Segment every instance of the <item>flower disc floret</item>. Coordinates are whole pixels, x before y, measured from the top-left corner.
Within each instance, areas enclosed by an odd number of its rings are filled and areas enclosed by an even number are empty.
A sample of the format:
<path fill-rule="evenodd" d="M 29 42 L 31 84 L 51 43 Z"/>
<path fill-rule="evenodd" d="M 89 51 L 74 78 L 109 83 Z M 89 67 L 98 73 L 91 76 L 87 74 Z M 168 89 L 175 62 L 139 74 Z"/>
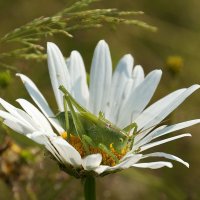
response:
<path fill-rule="evenodd" d="M 119 163 L 116 163 L 115 159 L 114 159 L 104 151 L 97 147 L 95 147 L 89 146 L 89 155 L 96 154 L 101 154 L 102 156 L 102 165 L 114 166 Z M 75 135 L 70 135 L 69 140 L 66 136 L 66 134 L 62 134 L 63 139 L 67 139 L 67 140 L 80 154 L 82 158 L 86 157 L 88 155 L 84 148 L 84 146 L 79 137 L 73 136 Z M 114 148 L 112 144 L 111 143 L 109 151 L 114 155 L 115 155 L 118 160 L 122 159 L 127 152 L 127 148 L 123 149 L 124 150 L 120 153 L 117 152 Z"/>

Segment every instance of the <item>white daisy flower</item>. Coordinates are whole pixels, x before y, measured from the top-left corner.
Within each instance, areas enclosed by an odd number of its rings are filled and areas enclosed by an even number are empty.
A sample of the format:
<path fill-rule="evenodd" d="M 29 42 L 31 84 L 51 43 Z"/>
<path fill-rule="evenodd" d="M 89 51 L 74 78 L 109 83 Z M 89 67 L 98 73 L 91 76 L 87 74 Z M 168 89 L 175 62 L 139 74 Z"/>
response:
<path fill-rule="evenodd" d="M 49 152 L 53 155 L 58 162 L 61 168 L 70 174 L 78 178 L 82 178 L 88 174 L 103 175 L 132 167 L 157 169 L 165 166 L 171 168 L 172 166 L 171 162 L 166 161 L 148 162 L 143 162 L 143 159 L 150 157 L 166 158 L 171 160 L 175 160 L 189 167 L 189 164 L 177 157 L 168 153 L 158 152 L 144 154 L 146 150 L 158 145 L 181 138 L 191 136 L 191 134 L 187 133 L 158 140 L 162 136 L 166 135 L 178 130 L 191 126 L 200 122 L 200 118 L 168 126 L 159 124 L 189 96 L 200 87 L 198 85 L 194 85 L 188 88 L 184 88 L 171 93 L 149 106 L 148 105 L 159 83 L 162 74 L 161 70 L 154 70 L 145 76 L 143 69 L 140 65 L 134 66 L 134 62 L 133 57 L 129 54 L 122 57 L 113 74 L 112 71 L 112 63 L 109 48 L 106 42 L 101 40 L 95 49 L 91 68 L 89 89 L 87 83 L 84 62 L 79 52 L 73 50 L 66 62 L 58 47 L 52 43 L 48 43 L 47 48 L 49 71 L 52 85 L 59 111 L 58 115 L 54 114 L 44 97 L 34 83 L 27 77 L 21 74 L 17 74 L 22 80 L 28 92 L 41 111 L 24 99 L 18 99 L 17 101 L 24 110 L 18 109 L 0 98 L 0 102 L 6 111 L 0 111 L 0 116 L 5 120 L 2 122 L 15 131 L 23 134 L 38 143 L 44 145 Z M 64 126 L 68 116 L 69 127 Z M 65 103 L 70 111 L 67 112 L 65 108 Z M 62 91 L 58 88 L 62 85 Z M 64 88 L 67 90 L 63 93 Z"/>

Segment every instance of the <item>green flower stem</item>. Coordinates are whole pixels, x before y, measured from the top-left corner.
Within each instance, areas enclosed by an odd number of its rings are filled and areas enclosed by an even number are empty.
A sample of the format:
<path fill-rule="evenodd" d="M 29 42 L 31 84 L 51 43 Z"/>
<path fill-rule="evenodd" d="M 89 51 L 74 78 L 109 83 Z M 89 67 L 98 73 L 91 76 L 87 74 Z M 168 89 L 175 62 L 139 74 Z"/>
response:
<path fill-rule="evenodd" d="M 96 200 L 96 195 L 95 182 L 95 178 L 92 176 L 87 176 L 84 181 L 84 192 L 85 200 Z"/>

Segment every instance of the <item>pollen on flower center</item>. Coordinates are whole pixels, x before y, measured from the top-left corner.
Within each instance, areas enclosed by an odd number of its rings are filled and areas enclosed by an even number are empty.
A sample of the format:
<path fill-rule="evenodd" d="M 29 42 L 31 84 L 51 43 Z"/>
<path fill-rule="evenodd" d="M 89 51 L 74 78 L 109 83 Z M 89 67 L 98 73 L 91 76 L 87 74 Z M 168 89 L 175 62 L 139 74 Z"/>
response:
<path fill-rule="evenodd" d="M 67 132 L 65 131 L 61 133 L 61 135 L 63 139 L 67 139 Z"/>
<path fill-rule="evenodd" d="M 89 147 L 90 154 L 94 154 L 99 153 L 102 155 L 102 165 L 115 166 L 117 164 L 115 160 L 109 155 L 104 151 L 98 147 L 90 146 Z M 70 134 L 68 141 L 80 154 L 82 158 L 86 156 L 87 155 L 82 142 L 81 141 L 79 137 L 75 136 Z M 123 149 L 121 153 L 118 153 L 114 148 L 112 144 L 110 144 L 110 149 L 109 149 L 116 157 L 119 160 L 126 154 L 127 150 L 128 149 Z M 62 139 L 66 139 L 67 134 L 65 131 L 64 133 L 60 135 L 64 138 Z"/>

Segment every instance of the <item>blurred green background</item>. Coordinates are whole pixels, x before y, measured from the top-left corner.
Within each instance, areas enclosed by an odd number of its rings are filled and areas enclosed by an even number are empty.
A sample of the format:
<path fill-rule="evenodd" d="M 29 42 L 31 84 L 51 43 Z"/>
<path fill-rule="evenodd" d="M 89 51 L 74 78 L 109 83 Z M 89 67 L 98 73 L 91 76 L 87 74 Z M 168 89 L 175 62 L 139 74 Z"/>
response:
<path fill-rule="evenodd" d="M 96 8 L 106 8 L 113 7 L 122 10 L 141 10 L 145 12 L 145 15 L 138 18 L 158 27 L 158 31 L 155 33 L 132 26 L 119 26 L 115 27 L 109 26 L 99 29 L 90 29 L 73 32 L 74 38 L 70 39 L 63 36 L 54 37 L 50 40 L 57 43 L 65 56 L 69 56 L 71 51 L 75 49 L 80 51 L 83 57 L 88 70 L 89 71 L 92 56 L 95 45 L 100 39 L 104 39 L 109 43 L 113 62 L 113 66 L 115 66 L 120 57 L 127 53 L 131 53 L 134 57 L 135 63 L 143 66 L 146 73 L 156 68 L 162 69 L 164 73 L 161 82 L 152 102 L 174 90 L 200 82 L 200 2 L 197 0 L 178 0 L 174 1 L 160 0 L 148 1 L 150 0 L 112 0 L 108 1 L 104 0 L 92 5 Z M 137 169 L 130 169 L 120 173 L 97 179 L 97 193 L 98 199 L 149 200 L 196 200 L 200 199 L 200 160 L 199 158 L 200 146 L 199 124 L 186 130 L 181 131 L 182 133 L 191 132 L 194 137 L 184 139 L 156 147 L 153 151 L 161 151 L 173 154 L 179 156 L 190 163 L 190 168 L 188 169 L 180 164 L 174 162 L 174 169 L 169 169 L 164 168 L 159 170 Z M 59 171 L 56 163 L 47 158 L 44 158 L 43 151 L 27 139 L 16 134 L 10 133 L 9 135 L 17 142 L 26 159 L 26 163 L 22 157 L 19 161 L 17 157 L 19 151 L 14 148 L 14 155 L 9 152 L 4 156 L 6 159 L 15 157 L 13 166 L 9 167 L 13 170 L 8 170 L 7 177 L 1 176 L 0 183 L 0 200 L 13 199 L 54 200 L 79 200 L 83 199 L 83 193 L 80 181 L 73 178 Z M 0 35 L 3 35 L 17 27 L 26 23 L 37 17 L 51 15 L 55 13 L 74 2 L 75 1 L 57 0 L 0 0 Z M 38 86 L 49 101 L 50 104 L 56 112 L 56 106 L 51 88 L 46 62 L 26 62 L 18 60 L 15 65 L 19 66 L 18 71 L 28 75 Z M 176 111 L 170 115 L 170 119 L 169 123 L 174 123 L 196 118 L 200 117 L 200 102 L 199 93 L 198 91 L 187 100 Z M 13 76 L 12 82 L 6 87 L 2 87 L 0 91 L 0 96 L 5 99 L 16 105 L 15 99 L 22 97 L 28 99 L 29 97 L 18 77 Z M 1 140 L 0 147 L 3 147 L 5 140 L 5 131 L 1 130 L 0 138 Z M 0 162 L 3 162 L 3 157 L 1 157 Z M 31 146 L 31 152 L 28 150 Z"/>

